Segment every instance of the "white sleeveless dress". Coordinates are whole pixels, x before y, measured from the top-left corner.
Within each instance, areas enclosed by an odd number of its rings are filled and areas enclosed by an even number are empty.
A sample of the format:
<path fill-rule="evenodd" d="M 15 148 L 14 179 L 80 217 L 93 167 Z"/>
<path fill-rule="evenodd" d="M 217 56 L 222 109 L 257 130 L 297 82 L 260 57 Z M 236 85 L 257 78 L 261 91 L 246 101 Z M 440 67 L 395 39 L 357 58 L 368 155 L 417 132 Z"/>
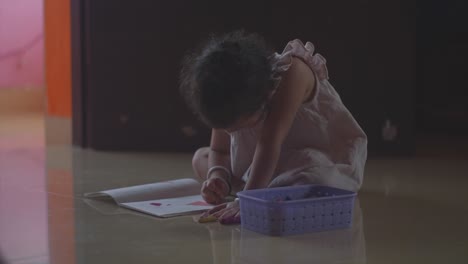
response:
<path fill-rule="evenodd" d="M 357 191 L 362 184 L 364 169 L 367 157 L 367 136 L 342 102 L 339 95 L 328 81 L 328 72 L 326 66 L 326 60 L 319 54 L 314 54 L 314 45 L 308 41 L 305 45 L 299 40 L 290 41 L 281 54 L 276 53 L 272 55 L 271 62 L 278 84 L 281 80 L 281 74 L 290 68 L 293 56 L 303 60 L 311 69 L 315 75 L 316 83 L 315 93 L 311 99 L 303 104 L 298 111 L 289 132 L 282 146 L 280 157 L 274 174 L 269 187 L 274 187 L 305 184 L 321 184 L 353 191 Z M 259 122 L 255 127 L 243 129 L 230 133 L 231 141 L 231 166 L 233 177 L 237 177 L 247 181 L 257 142 L 257 136 L 264 122 Z"/>

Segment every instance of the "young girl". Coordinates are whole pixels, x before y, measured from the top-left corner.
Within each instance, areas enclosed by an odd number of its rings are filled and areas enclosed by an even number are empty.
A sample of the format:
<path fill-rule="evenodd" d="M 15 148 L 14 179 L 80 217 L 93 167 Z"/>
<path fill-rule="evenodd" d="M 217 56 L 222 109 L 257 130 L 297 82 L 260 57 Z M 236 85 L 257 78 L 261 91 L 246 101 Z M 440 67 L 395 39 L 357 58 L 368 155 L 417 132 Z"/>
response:
<path fill-rule="evenodd" d="M 238 31 L 219 38 L 213 38 L 198 52 L 186 58 L 181 75 L 181 91 L 187 102 L 202 121 L 212 128 L 211 142 L 209 147 L 198 149 L 193 158 L 193 167 L 196 174 L 205 181 L 200 192 L 207 202 L 220 205 L 208 212 L 222 223 L 238 223 L 240 219 L 238 202 L 223 203 L 229 194 L 242 190 L 305 184 L 320 184 L 355 191 L 361 187 L 367 154 L 367 139 L 366 135 L 342 102 L 338 94 L 329 82 L 325 59 L 320 54 L 314 54 L 314 46 L 309 41 L 305 45 L 299 40 L 290 41 L 281 54 L 271 52 L 259 36 Z"/>

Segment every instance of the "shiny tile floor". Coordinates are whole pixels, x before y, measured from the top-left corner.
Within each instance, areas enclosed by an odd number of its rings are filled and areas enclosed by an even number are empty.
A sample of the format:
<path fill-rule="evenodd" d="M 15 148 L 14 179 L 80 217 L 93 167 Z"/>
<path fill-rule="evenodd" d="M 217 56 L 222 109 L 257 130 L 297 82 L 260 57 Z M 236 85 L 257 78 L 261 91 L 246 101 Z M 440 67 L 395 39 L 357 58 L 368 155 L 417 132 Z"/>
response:
<path fill-rule="evenodd" d="M 454 155 L 452 149 L 428 140 L 422 147 L 427 149 L 412 159 L 373 159 L 368 162 L 364 185 L 356 205 L 353 226 L 349 229 L 281 238 L 264 236 L 244 230 L 239 226 L 222 226 L 218 224 L 197 224 L 191 216 L 162 220 L 132 212 L 107 203 L 90 202 L 82 198 L 82 193 L 105 189 L 191 176 L 190 155 L 175 154 L 104 153 L 74 148 L 58 141 L 45 145 L 44 120 L 41 114 L 0 116 L 0 249 L 1 263 L 53 263 L 57 264 L 130 263 L 378 263 L 468 263 L 468 157 L 463 153 Z M 60 126 L 48 132 L 48 138 L 62 138 Z M 454 144 L 454 148 L 466 150 L 466 142 Z"/>

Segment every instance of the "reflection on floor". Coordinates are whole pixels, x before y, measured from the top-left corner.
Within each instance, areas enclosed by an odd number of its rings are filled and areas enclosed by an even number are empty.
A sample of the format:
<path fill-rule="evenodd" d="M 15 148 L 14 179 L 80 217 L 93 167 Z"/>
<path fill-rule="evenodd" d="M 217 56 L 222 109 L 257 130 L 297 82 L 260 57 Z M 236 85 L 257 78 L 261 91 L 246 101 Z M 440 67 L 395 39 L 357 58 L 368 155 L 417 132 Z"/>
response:
<path fill-rule="evenodd" d="M 106 204 L 106 210 L 96 210 L 81 198 L 84 192 L 191 176 L 190 154 L 172 154 L 108 153 L 72 148 L 61 131 L 69 131 L 69 122 L 63 120 L 48 133 L 49 144 L 45 147 L 43 119 L 41 115 L 27 114 L 19 116 L 0 116 L 0 254 L 9 263 L 176 263 L 409 263 L 468 263 L 468 158 L 461 154 L 440 154 L 442 150 L 408 159 L 372 159 L 368 163 L 364 185 L 356 205 L 353 227 L 348 229 L 281 238 L 264 236 L 243 229 L 239 226 L 203 225 L 196 223 L 190 216 L 163 220 L 120 209 L 114 205 Z M 431 141 L 427 141 L 423 147 L 430 149 Z M 441 145 L 433 144 L 439 150 Z"/>

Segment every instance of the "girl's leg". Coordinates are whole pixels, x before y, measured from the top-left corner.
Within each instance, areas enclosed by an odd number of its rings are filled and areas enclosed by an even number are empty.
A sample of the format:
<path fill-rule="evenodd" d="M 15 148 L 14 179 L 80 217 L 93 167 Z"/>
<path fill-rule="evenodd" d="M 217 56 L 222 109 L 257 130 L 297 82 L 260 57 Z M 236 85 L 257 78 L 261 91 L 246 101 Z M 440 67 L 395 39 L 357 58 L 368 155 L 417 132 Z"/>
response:
<path fill-rule="evenodd" d="M 206 175 L 208 170 L 208 165 L 209 147 L 204 147 L 199 149 L 198 149 L 195 153 L 192 160 L 192 166 L 195 174 L 199 179 L 203 181 L 206 179 Z"/>

